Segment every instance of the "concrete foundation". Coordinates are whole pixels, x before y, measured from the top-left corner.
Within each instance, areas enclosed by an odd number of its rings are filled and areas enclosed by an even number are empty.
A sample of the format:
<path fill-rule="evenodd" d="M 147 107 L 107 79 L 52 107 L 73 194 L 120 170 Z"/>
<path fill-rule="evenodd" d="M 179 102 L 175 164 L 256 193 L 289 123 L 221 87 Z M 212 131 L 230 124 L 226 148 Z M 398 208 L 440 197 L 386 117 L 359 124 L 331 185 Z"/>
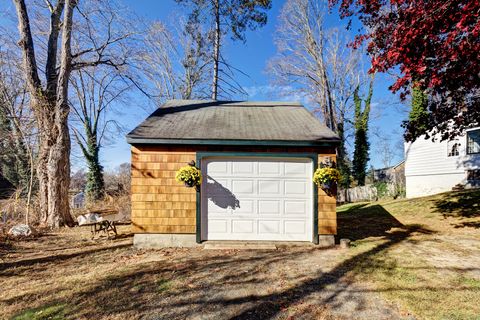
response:
<path fill-rule="evenodd" d="M 196 243 L 196 234 L 135 234 L 133 241 L 134 247 L 139 248 L 154 248 L 177 247 L 199 247 L 207 243 L 200 244 Z M 331 247 L 335 246 L 335 240 L 334 235 L 319 235 L 319 247 Z M 268 243 L 276 245 L 308 245 L 308 242 L 260 242 L 256 244 L 268 244 Z M 253 242 L 233 241 L 228 242 L 221 242 L 222 244 L 229 243 L 233 243 L 243 245 L 247 243 L 251 243 Z M 209 243 L 213 244 L 216 242 L 211 242 Z M 311 242 L 310 245 L 314 245 Z"/>
<path fill-rule="evenodd" d="M 319 235 L 319 242 L 318 246 L 323 247 L 331 247 L 335 246 L 335 239 L 334 235 Z"/>
<path fill-rule="evenodd" d="M 133 241 L 134 247 L 139 248 L 153 248 L 176 247 L 191 247 L 202 246 L 196 243 L 196 234 L 135 234 Z"/>

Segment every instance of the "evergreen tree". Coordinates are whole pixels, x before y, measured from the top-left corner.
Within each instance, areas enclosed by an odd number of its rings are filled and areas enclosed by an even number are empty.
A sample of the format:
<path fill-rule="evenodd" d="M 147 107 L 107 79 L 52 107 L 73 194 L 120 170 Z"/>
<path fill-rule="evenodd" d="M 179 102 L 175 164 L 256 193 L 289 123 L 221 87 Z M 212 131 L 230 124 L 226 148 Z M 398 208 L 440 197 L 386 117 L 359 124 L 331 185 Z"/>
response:
<path fill-rule="evenodd" d="M 355 138 L 353 162 L 353 176 L 359 185 L 361 186 L 365 185 L 365 181 L 368 161 L 370 160 L 369 153 L 370 145 L 368 139 L 368 125 L 371 106 L 371 100 L 373 93 L 373 75 L 369 85 L 369 90 L 366 98 L 364 101 L 359 95 L 359 88 L 358 86 L 354 92 L 355 118 L 354 120 L 355 134 Z M 364 105 L 362 112 L 362 101 Z"/>
<path fill-rule="evenodd" d="M 30 171 L 27 152 L 24 144 L 18 133 L 19 129 L 15 127 L 9 118 L 9 114 L 5 104 L 6 103 L 2 98 L 0 108 L 0 171 L 4 177 L 6 179 L 16 188 L 22 190 L 22 194 L 26 194 L 28 190 L 29 175 Z"/>
<path fill-rule="evenodd" d="M 85 128 L 86 141 L 86 145 L 79 143 L 80 147 L 88 165 L 87 179 L 85 191 L 88 199 L 94 201 L 102 199 L 104 195 L 105 189 L 104 179 L 103 174 L 103 167 L 100 163 L 99 155 L 100 147 L 97 141 L 97 136 L 96 132 L 92 132 L 92 128 L 86 125 Z"/>
<path fill-rule="evenodd" d="M 350 188 L 351 164 L 347 155 L 345 144 L 345 139 L 344 128 L 343 123 L 337 123 L 337 133 L 340 138 L 340 144 L 337 148 L 337 168 L 340 173 L 340 179 L 338 185 L 343 188 Z"/>
<path fill-rule="evenodd" d="M 417 137 L 427 133 L 428 129 L 427 123 L 429 122 L 428 101 L 428 96 L 420 86 L 416 82 L 412 89 L 412 93 L 411 110 L 409 116 L 409 120 L 404 122 L 402 126 L 406 128 L 405 137 L 407 141 L 410 141 Z"/>

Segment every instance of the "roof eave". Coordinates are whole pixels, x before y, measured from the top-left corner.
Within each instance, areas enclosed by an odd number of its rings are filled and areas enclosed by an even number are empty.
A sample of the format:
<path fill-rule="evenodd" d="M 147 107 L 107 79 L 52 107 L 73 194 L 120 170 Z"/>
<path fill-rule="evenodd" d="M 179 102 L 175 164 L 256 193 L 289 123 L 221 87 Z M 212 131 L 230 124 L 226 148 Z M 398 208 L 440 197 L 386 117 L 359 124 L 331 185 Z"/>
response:
<path fill-rule="evenodd" d="M 329 139 L 298 141 L 294 140 L 232 140 L 224 139 L 226 140 L 212 139 L 172 139 L 150 138 L 141 138 L 127 137 L 127 143 L 134 145 L 223 145 L 246 146 L 299 146 L 303 147 L 310 146 L 336 146 L 340 144 L 340 140 L 333 138 Z"/>

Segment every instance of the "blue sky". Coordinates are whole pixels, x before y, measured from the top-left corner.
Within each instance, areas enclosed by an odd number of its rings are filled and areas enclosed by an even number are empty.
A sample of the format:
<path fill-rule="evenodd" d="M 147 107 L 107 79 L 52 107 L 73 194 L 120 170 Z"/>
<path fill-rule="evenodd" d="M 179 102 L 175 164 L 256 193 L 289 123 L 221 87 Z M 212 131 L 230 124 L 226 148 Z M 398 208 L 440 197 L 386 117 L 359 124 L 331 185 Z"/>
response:
<path fill-rule="evenodd" d="M 246 73 L 249 77 L 239 75 L 238 81 L 250 93 L 249 100 L 288 100 L 289 97 L 277 96 L 269 89 L 271 80 L 265 71 L 266 63 L 276 52 L 273 38 L 277 25 L 277 18 L 284 4 L 285 0 L 274 0 L 272 8 L 268 13 L 268 24 L 262 28 L 247 32 L 247 43 L 237 42 L 228 42 L 225 47 L 225 54 L 231 64 Z M 382 160 L 376 147 L 381 136 L 389 138 L 391 146 L 396 149 L 396 156 L 392 163 L 398 162 L 402 158 L 403 151 L 401 142 L 402 134 L 401 122 L 406 116 L 405 108 L 396 104 L 399 99 L 388 90 L 388 85 L 393 82 L 390 76 L 379 74 L 376 78 L 372 108 L 371 133 L 370 137 L 371 145 L 371 164 L 376 168 L 382 167 Z M 172 0 L 153 1 L 149 0 L 127 0 L 126 3 L 129 7 L 140 15 L 150 19 L 159 19 L 168 23 L 172 15 L 181 12 L 182 8 Z M 123 140 L 118 142 L 113 146 L 108 147 L 102 152 L 106 168 L 111 168 L 123 162 L 128 162 L 130 157 L 128 144 Z M 148 114 L 142 111 L 128 118 L 125 124 L 128 129 L 132 129 Z M 347 23 L 339 18 L 335 11 L 327 17 L 327 27 L 343 26 Z"/>
<path fill-rule="evenodd" d="M 238 75 L 238 81 L 250 94 L 247 100 L 289 100 L 293 97 L 277 96 L 271 89 L 271 79 L 265 71 L 267 61 L 274 56 L 276 49 L 273 41 L 277 23 L 277 18 L 285 0 L 273 0 L 273 7 L 268 13 L 268 24 L 262 28 L 247 32 L 247 42 L 228 42 L 224 48 L 224 54 L 232 65 L 246 73 L 248 77 Z M 388 91 L 388 85 L 394 81 L 390 76 L 380 74 L 376 76 L 372 109 L 372 115 L 370 135 L 371 147 L 371 164 L 377 168 L 382 167 L 381 156 L 376 147 L 381 139 L 388 138 L 392 146 L 396 148 L 397 154 L 393 162 L 400 161 L 402 152 L 401 145 L 402 129 L 400 125 L 406 114 L 406 107 L 397 105 L 398 98 Z M 124 0 L 124 3 L 139 15 L 152 20 L 160 20 L 168 23 L 172 21 L 172 16 L 181 13 L 183 9 L 172 0 Z M 104 148 L 101 155 L 104 166 L 108 171 L 122 163 L 130 161 L 130 148 L 123 135 L 115 138 L 115 143 L 109 145 Z M 123 109 L 117 116 L 127 131 L 131 130 L 149 114 L 148 108 L 142 108 L 137 105 L 145 100 L 140 97 L 132 96 L 132 102 L 134 106 Z M 335 12 L 327 16 L 327 27 L 335 26 L 344 28 L 346 21 L 341 20 Z M 84 165 L 80 157 L 74 156 L 72 160 L 75 170 Z M 13 9 L 12 5 L 6 5 Z"/>

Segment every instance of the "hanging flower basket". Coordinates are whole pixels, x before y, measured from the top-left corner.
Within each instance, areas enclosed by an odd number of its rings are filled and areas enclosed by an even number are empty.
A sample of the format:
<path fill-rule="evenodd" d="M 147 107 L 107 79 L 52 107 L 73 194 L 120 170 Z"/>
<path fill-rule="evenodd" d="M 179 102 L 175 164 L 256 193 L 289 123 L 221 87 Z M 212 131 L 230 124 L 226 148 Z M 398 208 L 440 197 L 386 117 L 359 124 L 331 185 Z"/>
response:
<path fill-rule="evenodd" d="M 339 171 L 335 168 L 329 167 L 319 167 L 315 172 L 313 178 L 313 182 L 323 190 L 329 194 L 330 194 L 332 189 L 339 180 L 340 179 L 340 175 Z"/>
<path fill-rule="evenodd" d="M 176 181 L 181 182 L 183 182 L 186 187 L 194 187 L 198 190 L 201 184 L 202 178 L 200 169 L 192 165 L 188 165 L 179 169 L 176 173 Z"/>

